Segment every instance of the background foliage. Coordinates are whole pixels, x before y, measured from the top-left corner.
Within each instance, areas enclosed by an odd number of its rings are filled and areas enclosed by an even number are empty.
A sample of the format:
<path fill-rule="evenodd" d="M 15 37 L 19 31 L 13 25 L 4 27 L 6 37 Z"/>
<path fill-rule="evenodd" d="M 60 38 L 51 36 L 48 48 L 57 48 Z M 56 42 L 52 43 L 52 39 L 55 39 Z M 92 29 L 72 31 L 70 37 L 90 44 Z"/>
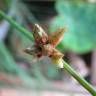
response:
<path fill-rule="evenodd" d="M 59 15 L 55 18 L 54 19 L 51 23 L 50 29 L 52 33 L 54 31 L 58 28 L 61 27 L 65 27 L 67 28 L 67 32 L 65 34 L 63 41 L 61 43 L 61 47 L 58 48 L 60 49 L 64 48 L 65 50 L 74 51 L 74 52 L 82 54 L 82 53 L 86 53 L 93 50 L 95 47 L 96 49 L 96 29 L 95 31 L 96 25 L 96 3 L 93 4 L 83 0 L 82 1 L 80 0 L 72 0 L 72 3 L 71 0 L 60 0 L 60 1 L 58 0 L 56 3 L 56 7 L 58 14 Z"/>

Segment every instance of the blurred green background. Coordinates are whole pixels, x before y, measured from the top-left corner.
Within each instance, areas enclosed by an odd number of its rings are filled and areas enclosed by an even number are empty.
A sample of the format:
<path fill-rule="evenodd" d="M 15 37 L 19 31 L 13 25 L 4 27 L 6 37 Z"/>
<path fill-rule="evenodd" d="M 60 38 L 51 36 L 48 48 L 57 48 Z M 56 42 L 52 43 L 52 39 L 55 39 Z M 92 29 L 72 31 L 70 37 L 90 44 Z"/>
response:
<path fill-rule="evenodd" d="M 32 33 L 32 26 L 36 23 L 40 24 L 48 34 L 55 32 L 58 28 L 63 27 L 65 27 L 67 30 L 64 35 L 64 37 L 60 44 L 57 47 L 58 51 L 59 50 L 66 55 L 65 56 L 64 59 L 69 62 L 73 63 L 73 61 L 77 63 L 77 66 L 76 64 L 70 65 L 73 66 L 79 73 L 79 65 L 82 66 L 80 70 L 83 71 L 80 73 L 84 73 L 88 74 L 85 76 L 84 74 L 84 78 L 91 83 L 94 81 L 96 85 L 96 76 L 93 76 L 91 72 L 90 71 L 95 64 L 93 65 L 91 63 L 93 57 L 91 56 L 93 52 L 96 48 L 96 3 L 94 3 L 89 0 L 60 0 L 46 1 L 48 0 L 42 1 L 44 0 L 40 1 L 15 0 L 0 0 L 0 10 L 4 11 L 5 13 L 13 19 L 19 24 L 28 30 Z M 64 82 L 68 82 L 68 80 L 74 82 L 74 81 L 66 72 L 61 69 L 59 69 L 46 57 L 42 60 L 38 60 L 36 61 L 34 57 L 26 54 L 22 51 L 27 47 L 32 46 L 34 43 L 34 39 L 33 42 L 31 41 L 25 36 L 16 29 L 12 27 L 9 23 L 0 16 L 0 72 L 9 75 L 7 76 L 11 75 L 13 79 L 12 79 L 14 82 L 14 77 L 16 77 L 20 79 L 22 83 L 21 84 L 25 86 L 30 85 L 34 85 L 35 80 L 41 83 L 42 84 L 48 82 L 48 83 L 54 81 Z M 9 84 L 8 82 L 2 80 L 2 78 L 1 78 L 0 82 L 1 86 L 2 84 L 17 85 L 17 81 Z M 80 57 L 80 63 L 76 56 L 81 56 Z M 82 62 L 81 57 L 85 60 L 82 64 L 81 60 Z M 10 78 L 6 77 L 9 81 L 10 81 Z M 76 59 L 70 59 L 71 57 Z M 89 70 L 87 73 L 86 70 Z M 74 54 L 76 55 L 75 57 Z"/>

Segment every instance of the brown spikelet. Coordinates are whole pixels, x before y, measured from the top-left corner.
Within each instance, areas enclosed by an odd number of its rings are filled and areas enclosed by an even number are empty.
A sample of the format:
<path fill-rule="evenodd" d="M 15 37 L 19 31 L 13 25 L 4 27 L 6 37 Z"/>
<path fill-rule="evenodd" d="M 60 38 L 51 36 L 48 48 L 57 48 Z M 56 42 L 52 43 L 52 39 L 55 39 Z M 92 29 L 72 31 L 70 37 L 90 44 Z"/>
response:
<path fill-rule="evenodd" d="M 50 41 L 49 39 L 50 44 L 54 46 L 55 47 L 60 43 L 63 38 L 64 34 L 64 32 L 67 30 L 65 28 L 61 28 L 59 29 L 50 36 Z"/>
<path fill-rule="evenodd" d="M 45 44 L 46 43 L 48 39 L 48 37 L 47 33 L 41 28 L 42 27 L 37 24 L 35 24 L 33 30 L 33 35 L 36 43 L 41 44 L 39 43 Z"/>
<path fill-rule="evenodd" d="M 32 49 L 30 46 L 29 48 L 25 49 L 25 52 L 31 55 L 34 53 L 35 54 L 37 58 L 42 58 L 40 57 L 46 56 L 50 57 L 55 64 L 59 65 L 60 69 L 61 68 L 63 67 L 62 58 L 64 55 L 59 51 L 55 48 L 60 42 L 63 38 L 64 33 L 66 29 L 65 28 L 61 28 L 57 31 L 50 35 L 52 36 L 50 36 L 37 24 L 35 24 L 34 30 L 32 31 L 34 31 L 33 34 L 35 41 L 35 43 Z"/>

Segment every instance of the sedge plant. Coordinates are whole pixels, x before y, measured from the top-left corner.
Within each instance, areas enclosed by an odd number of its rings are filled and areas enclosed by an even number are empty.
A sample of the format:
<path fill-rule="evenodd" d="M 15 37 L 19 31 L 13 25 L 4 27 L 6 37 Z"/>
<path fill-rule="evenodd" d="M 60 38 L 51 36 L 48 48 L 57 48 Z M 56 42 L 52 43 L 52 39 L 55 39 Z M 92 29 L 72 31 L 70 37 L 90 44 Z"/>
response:
<path fill-rule="evenodd" d="M 61 29 L 56 32 L 56 36 L 54 33 L 51 37 L 48 37 L 48 36 L 38 24 L 35 24 L 33 35 L 29 31 L 22 27 L 11 18 L 4 13 L 5 12 L 0 11 L 0 17 L 2 17 L 8 21 L 11 25 L 12 26 L 17 29 L 29 39 L 32 41 L 34 40 L 35 42 L 35 44 L 33 48 L 28 48 L 24 50 L 25 52 L 29 54 L 33 54 L 33 50 L 35 53 L 37 54 L 35 54 L 38 58 L 46 55 L 50 57 L 52 59 L 53 63 L 56 63 L 57 64 L 59 68 L 63 68 L 72 76 L 83 86 L 86 90 L 92 94 L 92 96 L 96 96 L 96 92 L 95 87 L 94 89 L 92 85 L 91 85 L 78 74 L 69 64 L 62 59 L 63 55 L 62 53 L 58 51 L 55 47 L 61 40 L 60 35 L 61 35 L 64 33 L 64 29 Z M 48 50 L 49 48 L 53 49 L 51 50 L 53 52 L 50 52 L 50 50 Z M 41 48 L 43 48 L 43 52 L 41 52 Z M 59 36 L 56 37 L 57 33 Z M 54 39 L 55 38 L 57 39 Z"/>

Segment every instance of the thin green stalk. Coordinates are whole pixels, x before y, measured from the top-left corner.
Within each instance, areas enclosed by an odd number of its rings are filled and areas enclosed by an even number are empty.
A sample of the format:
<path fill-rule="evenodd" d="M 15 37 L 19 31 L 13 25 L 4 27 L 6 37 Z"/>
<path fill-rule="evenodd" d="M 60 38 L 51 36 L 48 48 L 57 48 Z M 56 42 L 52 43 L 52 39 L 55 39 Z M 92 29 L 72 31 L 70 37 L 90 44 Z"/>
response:
<path fill-rule="evenodd" d="M 96 96 L 96 92 L 94 88 L 85 80 L 72 68 L 64 61 L 63 60 L 64 65 L 64 69 L 69 72 L 69 74 L 73 76 L 82 86 L 86 89 L 94 96 Z M 33 37 L 31 33 L 24 28 L 19 25 L 17 24 L 19 23 L 17 23 L 9 17 L 7 16 L 6 15 L 6 14 L 1 11 L 0 12 L 0 16 L 1 16 L 9 22 L 10 24 L 21 32 L 27 37 L 31 40 L 33 40 Z"/>
<path fill-rule="evenodd" d="M 96 96 L 96 90 L 92 87 L 94 86 L 92 86 L 84 79 L 72 68 L 68 65 L 70 64 L 68 64 L 64 61 L 63 60 L 64 64 L 64 69 L 77 80 L 82 86 L 86 89 L 94 96 Z"/>
<path fill-rule="evenodd" d="M 11 25 L 12 26 L 19 30 L 21 32 L 31 40 L 33 40 L 33 36 L 32 36 L 31 32 L 30 32 L 24 28 L 22 27 L 20 26 L 22 25 L 20 25 L 13 20 L 11 20 L 13 19 L 8 16 L 6 16 L 6 14 L 0 10 L 0 16 L 7 20 Z"/>

